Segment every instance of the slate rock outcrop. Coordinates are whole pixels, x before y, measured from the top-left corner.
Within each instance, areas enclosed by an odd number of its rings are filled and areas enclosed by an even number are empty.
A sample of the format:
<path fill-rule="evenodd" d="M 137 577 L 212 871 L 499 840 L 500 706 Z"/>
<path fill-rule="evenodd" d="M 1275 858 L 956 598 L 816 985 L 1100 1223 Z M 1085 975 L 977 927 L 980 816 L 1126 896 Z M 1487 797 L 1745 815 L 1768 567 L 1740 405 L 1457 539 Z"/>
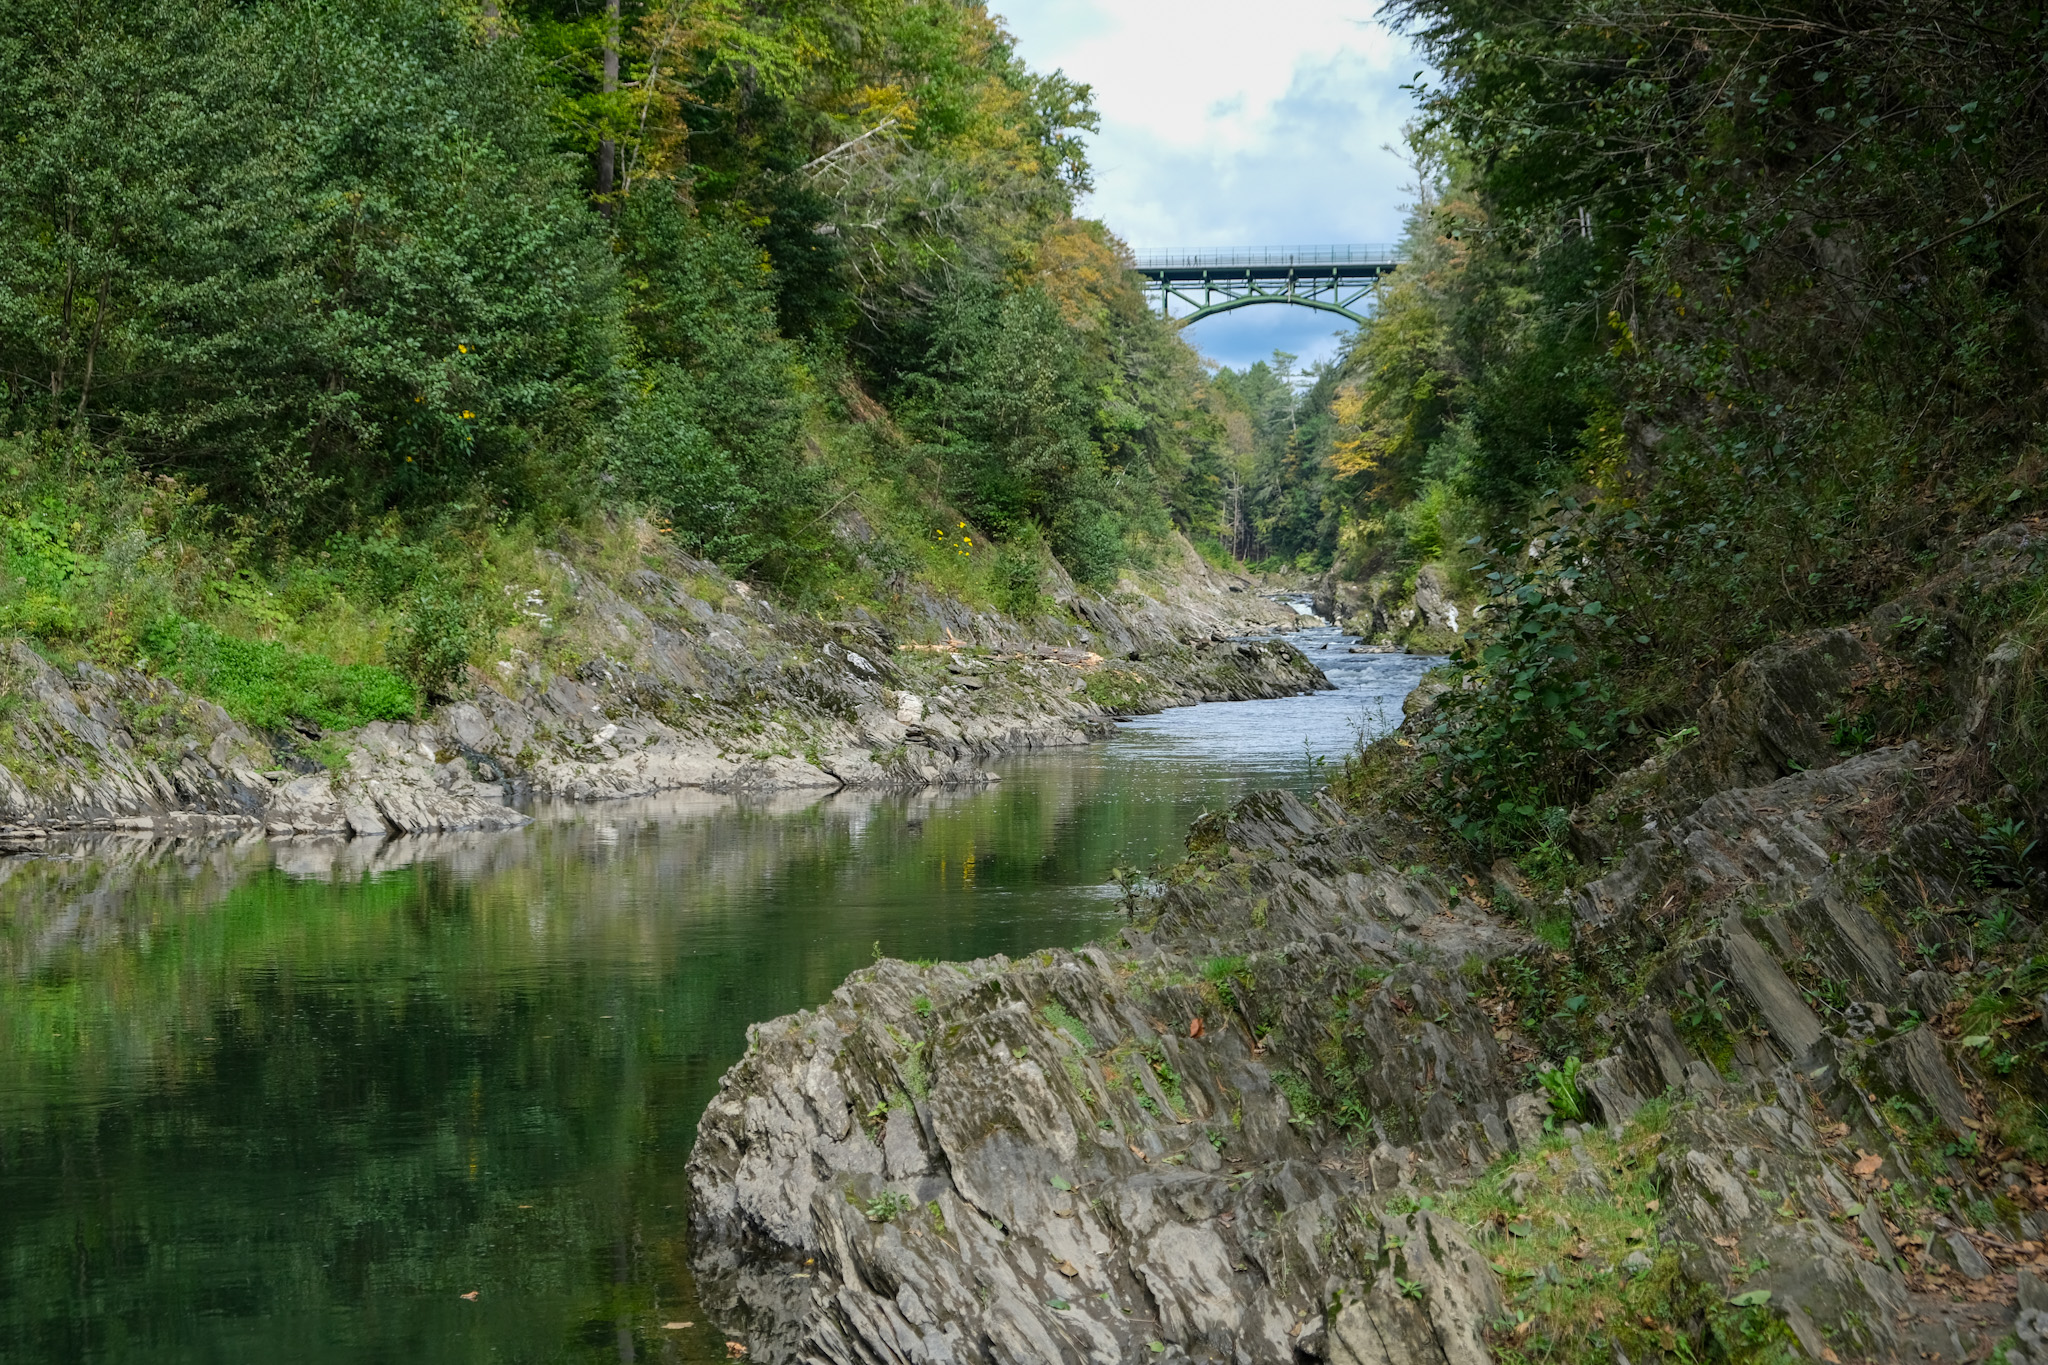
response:
<path fill-rule="evenodd" d="M 1867 624 L 1784 640 L 1742 661 L 1709 690 L 1691 728 L 1574 813 L 1567 834 L 1594 871 L 1577 885 L 1538 885 L 1510 863 L 1467 868 L 1393 802 L 1265 793 L 1195 824 L 1184 862 L 1113 944 L 932 968 L 887 961 L 854 976 L 821 1008 L 759 1026 L 704 1118 L 689 1169 L 697 1269 L 709 1305 L 761 1361 L 1483 1361 L 1516 1325 L 1486 1253 L 1493 1224 L 1462 1225 L 1426 1205 L 1536 1152 L 1586 1197 L 1607 1198 L 1605 1178 L 1559 1120 L 1543 1070 L 1562 1030 L 1585 1055 L 1574 1102 L 1615 1134 L 1657 1105 L 1654 1238 L 1592 1259 L 1637 1274 L 1669 1258 L 1697 1303 L 1746 1305 L 1794 1354 L 1825 1362 L 1980 1359 L 2014 1329 L 2018 1295 L 2048 1258 L 2048 1170 L 1994 1134 L 1997 1107 L 2045 1098 L 2024 999 L 1974 1037 L 1960 1023 L 2034 977 L 1980 954 L 1986 920 L 2037 943 L 2030 850 L 1988 875 L 1986 821 L 2025 807 L 1986 756 L 2010 724 L 2015 651 L 1989 632 L 1951 631 L 1935 678 L 1954 705 L 1896 742 L 1842 743 L 1843 715 L 1904 668 L 1886 606 Z M 1532 1016 L 1511 997 L 1591 963 L 1628 988 Z M 1995 536 L 1950 577 L 1981 590 L 2030 571 L 2026 540 Z"/>
<path fill-rule="evenodd" d="M 614 579 L 553 552 L 540 554 L 522 610 L 567 633 L 571 646 L 551 663 L 511 649 L 488 670 L 473 670 L 464 695 L 411 722 L 381 722 L 325 736 L 311 727 L 260 735 L 166 679 L 136 668 L 58 667 L 18 640 L 3 644 L 0 690 L 12 703 L 0 726 L 0 839 L 21 846 L 52 830 L 220 826 L 283 835 L 379 836 L 503 828 L 524 822 L 516 807 L 529 799 L 612 800 L 692 787 L 720 791 L 908 789 L 990 782 L 985 762 L 996 755 L 1088 742 L 1107 733 L 1115 717 L 1204 701 L 1292 695 L 1331 686 L 1305 656 L 1272 634 L 1296 625 L 1293 609 L 1250 593 L 1187 552 L 1151 582 L 1126 584 L 1111 600 L 1065 586 L 1065 614 L 1026 623 L 926 595 L 895 628 L 864 614 L 831 623 L 779 607 L 706 563 L 666 551 L 667 573 L 641 566 Z"/>

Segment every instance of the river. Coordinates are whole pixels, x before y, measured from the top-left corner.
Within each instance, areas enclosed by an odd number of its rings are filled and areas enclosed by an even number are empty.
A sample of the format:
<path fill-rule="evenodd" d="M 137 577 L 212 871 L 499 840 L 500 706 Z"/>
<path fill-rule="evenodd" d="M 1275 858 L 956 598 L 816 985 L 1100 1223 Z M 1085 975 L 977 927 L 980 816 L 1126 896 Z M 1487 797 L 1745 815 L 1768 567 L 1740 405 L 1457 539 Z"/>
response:
<path fill-rule="evenodd" d="M 1398 722 L 1401 700 L 1433 660 L 1344 653 L 1350 637 L 1315 627 L 1292 636 L 1339 686 L 1311 697 L 1194 707 L 1127 722 L 1105 743 L 997 763 L 1001 783 L 970 791 L 743 800 L 702 795 L 537 811 L 534 825 L 511 833 L 350 844 L 82 839 L 55 856 L 0 861 L 0 1362 L 261 1363 L 726 1360 L 695 1302 L 685 1254 L 685 1163 L 699 1114 L 745 1045 L 745 1025 L 816 1003 L 874 955 L 955 960 L 1108 937 L 1121 921 L 1113 870 L 1173 861 L 1193 818 L 1259 787 L 1313 788 L 1356 742 Z"/>

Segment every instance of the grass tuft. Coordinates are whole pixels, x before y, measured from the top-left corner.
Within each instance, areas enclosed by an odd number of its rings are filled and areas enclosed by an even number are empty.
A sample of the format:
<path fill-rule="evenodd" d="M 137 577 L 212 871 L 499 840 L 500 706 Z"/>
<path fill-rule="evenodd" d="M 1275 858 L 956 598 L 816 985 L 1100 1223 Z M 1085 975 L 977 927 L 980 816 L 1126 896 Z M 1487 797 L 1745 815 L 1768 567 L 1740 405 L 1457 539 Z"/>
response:
<path fill-rule="evenodd" d="M 1682 1279 L 1676 1249 L 1658 1241 L 1656 1163 L 1669 1106 L 1658 1100 L 1645 1106 L 1617 1139 L 1599 1130 L 1586 1130 L 1575 1143 L 1561 1137 L 1502 1161 L 1466 1188 L 1409 1202 L 1462 1222 L 1501 1279 L 1506 1316 L 1488 1326 L 1488 1342 L 1499 1365 L 1611 1365 L 1619 1353 L 1632 1360 L 1788 1361 L 1785 1329 L 1763 1304 L 1731 1305 Z M 1625 1263 L 1638 1251 L 1635 1269 Z"/>

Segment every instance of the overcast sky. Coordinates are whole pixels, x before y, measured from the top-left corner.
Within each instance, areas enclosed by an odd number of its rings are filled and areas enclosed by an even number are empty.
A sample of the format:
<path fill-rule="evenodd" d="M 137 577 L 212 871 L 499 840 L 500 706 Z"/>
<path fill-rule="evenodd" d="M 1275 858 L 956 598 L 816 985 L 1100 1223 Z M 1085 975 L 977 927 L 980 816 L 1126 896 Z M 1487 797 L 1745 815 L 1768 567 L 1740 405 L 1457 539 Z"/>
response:
<path fill-rule="evenodd" d="M 1135 249 L 1392 242 L 1400 233 L 1408 172 L 1395 153 L 1412 101 L 1400 88 L 1418 69 L 1406 42 L 1371 20 L 1375 0 L 990 0 L 1018 40 L 1020 53 L 1035 70 L 1059 69 L 1092 86 L 1102 122 L 1090 150 L 1096 188 L 1082 212 L 1101 218 Z M 1284 348 L 1308 361 L 1333 354 L 1342 318 L 1304 308 L 1260 305 L 1203 320 L 1185 333 L 1212 360 L 1239 367 Z"/>

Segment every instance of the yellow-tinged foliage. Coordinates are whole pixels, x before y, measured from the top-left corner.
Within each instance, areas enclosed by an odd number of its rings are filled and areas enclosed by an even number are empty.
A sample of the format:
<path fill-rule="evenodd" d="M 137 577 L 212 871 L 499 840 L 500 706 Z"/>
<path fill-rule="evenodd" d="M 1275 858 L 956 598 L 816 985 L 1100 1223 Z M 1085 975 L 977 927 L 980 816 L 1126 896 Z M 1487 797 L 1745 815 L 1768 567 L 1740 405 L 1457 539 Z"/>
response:
<path fill-rule="evenodd" d="M 1106 316 L 1114 304 L 1129 305 L 1139 295 L 1128 273 L 1132 262 L 1128 249 L 1099 222 L 1069 218 L 1050 226 L 1037 242 L 1032 280 L 1053 299 L 1066 323 L 1082 331 L 1094 331 L 1105 325 Z"/>

